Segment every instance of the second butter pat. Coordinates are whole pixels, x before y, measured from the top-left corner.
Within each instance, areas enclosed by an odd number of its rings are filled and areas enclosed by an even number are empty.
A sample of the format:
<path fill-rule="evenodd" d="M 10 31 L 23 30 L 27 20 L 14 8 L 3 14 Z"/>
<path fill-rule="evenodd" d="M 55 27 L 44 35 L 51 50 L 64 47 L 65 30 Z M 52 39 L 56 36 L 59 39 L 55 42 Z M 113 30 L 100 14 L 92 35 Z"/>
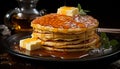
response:
<path fill-rule="evenodd" d="M 79 9 L 75 7 L 70 7 L 65 6 L 58 8 L 57 13 L 58 14 L 70 16 L 73 16 L 79 14 Z"/>

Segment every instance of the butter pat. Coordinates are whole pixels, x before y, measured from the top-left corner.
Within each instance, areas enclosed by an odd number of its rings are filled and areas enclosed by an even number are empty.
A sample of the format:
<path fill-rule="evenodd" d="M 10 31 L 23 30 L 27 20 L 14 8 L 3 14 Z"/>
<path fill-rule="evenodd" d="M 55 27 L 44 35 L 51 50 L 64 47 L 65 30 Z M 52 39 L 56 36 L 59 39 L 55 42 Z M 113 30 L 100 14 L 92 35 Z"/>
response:
<path fill-rule="evenodd" d="M 28 38 L 20 40 L 19 46 L 22 48 L 29 50 L 33 50 L 40 49 L 41 41 L 41 40 L 34 38 Z"/>
<path fill-rule="evenodd" d="M 57 13 L 58 14 L 70 16 L 73 16 L 79 14 L 79 9 L 75 7 L 70 7 L 65 6 L 58 8 Z"/>

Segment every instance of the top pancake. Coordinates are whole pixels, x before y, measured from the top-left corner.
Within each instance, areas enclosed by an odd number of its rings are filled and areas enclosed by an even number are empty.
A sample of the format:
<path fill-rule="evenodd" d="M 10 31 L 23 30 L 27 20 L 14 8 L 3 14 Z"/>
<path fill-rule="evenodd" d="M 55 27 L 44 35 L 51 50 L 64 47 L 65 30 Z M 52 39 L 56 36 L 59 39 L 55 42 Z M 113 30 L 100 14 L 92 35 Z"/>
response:
<path fill-rule="evenodd" d="M 44 16 L 39 17 L 35 19 L 31 22 L 31 27 L 32 25 L 33 29 L 36 29 L 40 30 L 53 32 L 62 33 L 79 33 L 77 32 L 81 33 L 87 31 L 88 27 L 87 28 L 86 23 L 83 22 L 83 23 L 80 22 L 75 19 L 74 18 L 74 17 L 63 15 L 58 14 L 54 13 L 50 13 L 52 14 L 48 14 Z M 95 26 L 95 28 L 98 23 L 96 22 L 95 22 L 96 23 Z"/>

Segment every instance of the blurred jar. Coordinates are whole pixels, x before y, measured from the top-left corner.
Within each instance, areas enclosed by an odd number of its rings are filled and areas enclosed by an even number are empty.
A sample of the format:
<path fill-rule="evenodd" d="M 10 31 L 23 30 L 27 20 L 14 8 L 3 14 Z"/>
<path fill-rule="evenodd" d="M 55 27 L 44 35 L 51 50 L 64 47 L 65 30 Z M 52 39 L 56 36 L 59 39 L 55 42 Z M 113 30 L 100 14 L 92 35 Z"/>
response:
<path fill-rule="evenodd" d="M 5 25 L 7 25 L 10 30 L 15 33 L 21 32 L 25 32 L 32 31 L 32 29 L 30 25 L 32 20 L 35 18 L 44 14 L 44 10 L 43 9 L 40 13 L 36 8 L 36 5 L 38 1 L 39 0 L 15 0 L 18 2 L 19 8 L 15 8 L 15 9 L 8 12 L 5 16 L 4 21 Z"/>

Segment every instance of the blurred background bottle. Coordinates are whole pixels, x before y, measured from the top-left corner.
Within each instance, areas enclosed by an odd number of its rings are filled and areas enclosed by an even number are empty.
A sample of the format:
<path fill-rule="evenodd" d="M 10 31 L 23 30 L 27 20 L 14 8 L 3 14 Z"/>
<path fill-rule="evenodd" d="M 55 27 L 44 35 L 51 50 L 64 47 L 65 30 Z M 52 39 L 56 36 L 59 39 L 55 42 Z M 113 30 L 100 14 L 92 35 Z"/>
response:
<path fill-rule="evenodd" d="M 5 15 L 4 22 L 13 33 L 24 32 L 32 31 L 32 29 L 30 25 L 32 20 L 35 18 L 44 14 L 44 11 L 39 12 L 36 8 L 36 3 L 37 5 L 38 0 L 16 0 L 18 3 L 19 7 L 16 8 L 10 11 Z"/>

